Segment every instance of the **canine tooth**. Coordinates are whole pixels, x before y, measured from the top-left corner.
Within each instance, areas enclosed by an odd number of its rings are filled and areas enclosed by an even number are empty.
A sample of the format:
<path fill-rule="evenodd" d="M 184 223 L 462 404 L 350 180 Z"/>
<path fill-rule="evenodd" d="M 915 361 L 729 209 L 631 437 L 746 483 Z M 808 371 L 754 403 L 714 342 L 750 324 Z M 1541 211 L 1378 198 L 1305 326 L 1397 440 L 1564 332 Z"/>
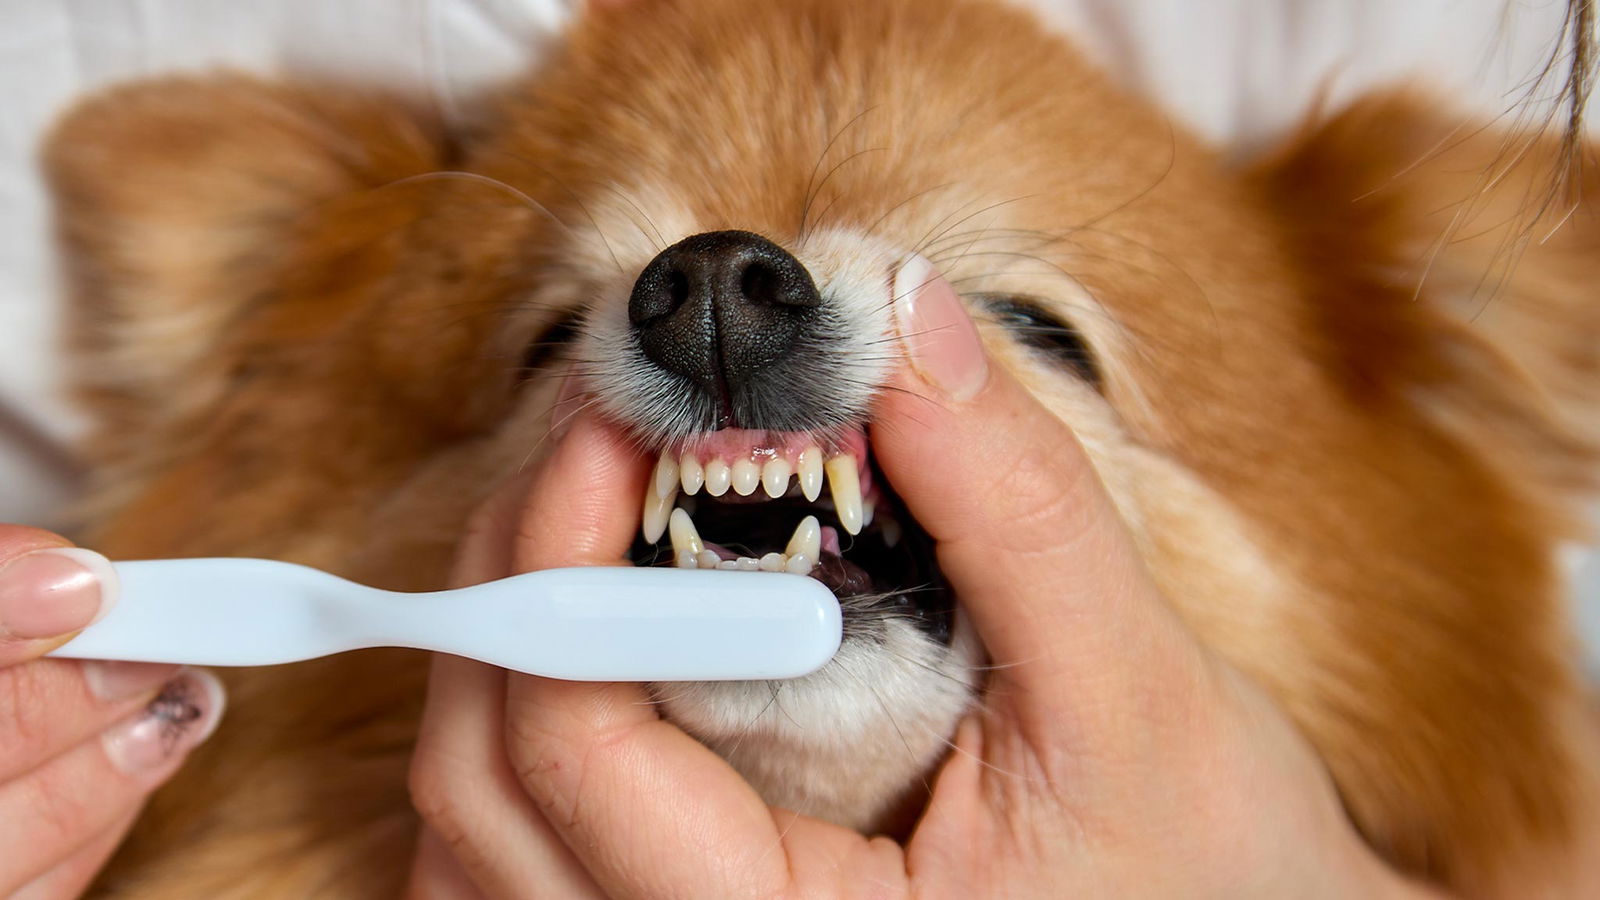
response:
<path fill-rule="evenodd" d="M 797 555 L 802 555 L 811 560 L 820 559 L 821 543 L 821 530 L 819 520 L 814 516 L 806 516 L 801 520 L 786 547 L 785 554 L 792 559 Z"/>
<path fill-rule="evenodd" d="M 750 557 L 739 557 L 736 561 L 737 568 L 741 571 L 759 571 L 759 562 L 756 558 Z"/>
<path fill-rule="evenodd" d="M 679 478 L 679 463 L 668 455 L 664 454 L 659 459 L 654 474 L 654 489 L 657 495 L 664 498 L 677 493 Z"/>
<path fill-rule="evenodd" d="M 680 475 L 683 492 L 688 495 L 694 495 L 699 491 L 705 480 L 704 471 L 699 462 L 692 454 L 686 453 L 679 460 Z"/>
<path fill-rule="evenodd" d="M 686 548 L 682 550 L 678 551 L 676 558 L 677 567 L 682 568 L 694 569 L 698 567 L 697 557 L 695 552 Z"/>
<path fill-rule="evenodd" d="M 902 536 L 901 524 L 892 517 L 888 517 L 880 524 L 880 535 L 886 547 L 892 548 L 897 545 Z"/>
<path fill-rule="evenodd" d="M 746 458 L 736 461 L 732 467 L 730 475 L 732 488 L 741 496 L 748 496 L 754 492 L 761 482 L 761 468 L 753 461 Z"/>
<path fill-rule="evenodd" d="M 673 510 L 673 502 L 676 498 L 676 487 L 667 496 L 659 495 L 652 487 L 647 488 L 643 506 L 642 521 L 643 537 L 647 543 L 656 543 L 667 528 L 669 517 Z"/>
<path fill-rule="evenodd" d="M 737 570 L 739 567 L 737 560 L 720 560 L 716 566 L 717 569 L 722 570 Z"/>
<path fill-rule="evenodd" d="M 862 527 L 864 528 L 871 525 L 875 516 L 875 503 L 871 501 L 864 501 L 863 506 Z"/>
<path fill-rule="evenodd" d="M 837 515 L 845 530 L 853 535 L 859 534 L 863 525 L 863 501 L 860 489 L 857 462 L 854 455 L 838 455 L 827 461 L 825 467 Z"/>
<path fill-rule="evenodd" d="M 762 471 L 762 484 L 768 496 L 772 498 L 779 498 L 787 491 L 791 468 L 788 462 L 780 458 L 773 458 L 766 463 Z"/>
<path fill-rule="evenodd" d="M 758 567 L 761 571 L 770 572 L 783 572 L 788 558 L 783 554 L 776 552 L 770 552 L 763 555 L 758 562 Z"/>
<path fill-rule="evenodd" d="M 813 445 L 802 452 L 798 459 L 798 474 L 801 488 L 806 500 L 814 502 L 820 495 L 823 479 L 822 453 L 820 447 Z"/>
<path fill-rule="evenodd" d="M 680 508 L 672 510 L 669 521 L 670 538 L 674 551 L 680 555 L 686 552 L 696 556 L 706 549 L 688 513 Z"/>
<path fill-rule="evenodd" d="M 729 465 L 721 459 L 712 459 L 705 463 L 704 468 L 705 488 L 711 495 L 720 497 L 726 493 L 731 483 L 732 474 Z"/>
<path fill-rule="evenodd" d="M 720 557 L 713 551 L 707 550 L 702 550 L 696 556 L 696 560 L 698 568 L 703 569 L 715 569 L 720 561 Z"/>
<path fill-rule="evenodd" d="M 785 571 L 794 574 L 805 575 L 809 574 L 814 565 L 812 559 L 803 554 L 793 554 L 789 556 L 785 566 Z"/>

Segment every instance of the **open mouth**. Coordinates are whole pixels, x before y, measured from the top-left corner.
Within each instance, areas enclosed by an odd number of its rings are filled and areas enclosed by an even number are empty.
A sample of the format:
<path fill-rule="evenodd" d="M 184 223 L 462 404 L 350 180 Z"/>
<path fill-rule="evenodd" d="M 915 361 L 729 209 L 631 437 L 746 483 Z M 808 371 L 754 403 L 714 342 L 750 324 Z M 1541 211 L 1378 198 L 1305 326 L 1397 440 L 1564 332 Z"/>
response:
<path fill-rule="evenodd" d="M 834 592 L 843 608 L 846 636 L 871 634 L 875 624 L 894 617 L 910 620 L 936 641 L 949 643 L 954 597 L 935 564 L 933 540 L 912 518 L 873 462 L 864 430 L 826 438 L 805 433 L 729 429 L 708 433 L 663 449 L 646 488 L 640 533 L 629 554 L 634 564 L 802 574 L 818 579 Z"/>

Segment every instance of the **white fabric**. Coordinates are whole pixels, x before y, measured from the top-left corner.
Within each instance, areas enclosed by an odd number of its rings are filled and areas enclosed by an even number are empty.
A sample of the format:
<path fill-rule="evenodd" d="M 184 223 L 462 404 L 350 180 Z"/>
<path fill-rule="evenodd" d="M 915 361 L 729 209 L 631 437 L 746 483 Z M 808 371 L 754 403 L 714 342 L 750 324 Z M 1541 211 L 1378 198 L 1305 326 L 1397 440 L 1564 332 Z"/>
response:
<path fill-rule="evenodd" d="M 62 450 L 79 428 L 59 390 L 53 277 L 44 198 L 32 163 L 36 144 L 53 116 L 73 97 L 111 81 L 166 71 L 224 64 L 258 71 L 311 70 L 366 77 L 434 92 L 447 111 L 478 87 L 524 66 L 572 13 L 573 0 L 280 0 L 248 3 L 211 0 L 0 0 L 0 520 L 50 524 L 70 494 L 71 478 Z M 1161 103 L 1171 116 L 1238 154 L 1258 149 L 1296 124 L 1319 101 L 1334 105 L 1376 85 L 1401 80 L 1429 83 L 1467 107 L 1497 116 L 1529 97 L 1537 74 L 1558 46 L 1564 0 L 1022 0 L 1069 34 L 1125 84 Z M 1600 567 L 1591 560 L 1582 595 L 1593 632 L 1600 635 Z M 1553 93 L 1554 82 L 1545 82 L 1533 99 Z"/>

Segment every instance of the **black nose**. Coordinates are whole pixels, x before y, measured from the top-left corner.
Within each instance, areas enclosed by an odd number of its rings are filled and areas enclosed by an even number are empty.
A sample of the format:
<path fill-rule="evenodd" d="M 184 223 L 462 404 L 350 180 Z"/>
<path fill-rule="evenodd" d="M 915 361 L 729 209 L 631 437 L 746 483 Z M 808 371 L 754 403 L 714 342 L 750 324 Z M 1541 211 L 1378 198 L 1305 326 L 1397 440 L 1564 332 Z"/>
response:
<path fill-rule="evenodd" d="M 720 412 L 717 427 L 752 426 L 735 420 L 740 396 L 758 387 L 764 376 L 803 340 L 823 301 L 810 275 L 793 256 L 774 243 L 755 233 L 730 230 L 693 235 L 664 250 L 642 271 L 631 293 L 629 315 L 644 354 L 659 367 L 689 379 L 711 398 Z"/>

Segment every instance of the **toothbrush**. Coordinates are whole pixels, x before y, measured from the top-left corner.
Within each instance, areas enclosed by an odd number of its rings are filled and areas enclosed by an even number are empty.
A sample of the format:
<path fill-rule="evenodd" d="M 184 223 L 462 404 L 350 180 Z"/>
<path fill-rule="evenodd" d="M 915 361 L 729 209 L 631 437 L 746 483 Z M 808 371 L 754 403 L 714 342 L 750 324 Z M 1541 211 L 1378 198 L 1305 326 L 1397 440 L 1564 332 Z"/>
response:
<path fill-rule="evenodd" d="M 223 666 L 255 666 L 293 662 L 365 647 L 407 647 L 455 654 L 521 672 L 574 681 L 677 681 L 785 679 L 807 675 L 829 661 L 840 644 L 842 623 L 837 598 L 817 580 L 801 575 L 665 568 L 587 567 L 538 571 L 465 588 L 427 593 L 392 592 L 360 585 L 313 568 L 271 560 L 220 558 L 115 562 L 121 597 L 106 616 L 54 651 L 51 656 Z"/>

